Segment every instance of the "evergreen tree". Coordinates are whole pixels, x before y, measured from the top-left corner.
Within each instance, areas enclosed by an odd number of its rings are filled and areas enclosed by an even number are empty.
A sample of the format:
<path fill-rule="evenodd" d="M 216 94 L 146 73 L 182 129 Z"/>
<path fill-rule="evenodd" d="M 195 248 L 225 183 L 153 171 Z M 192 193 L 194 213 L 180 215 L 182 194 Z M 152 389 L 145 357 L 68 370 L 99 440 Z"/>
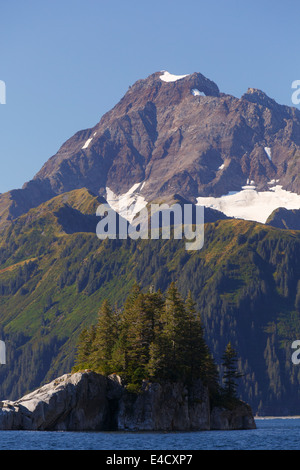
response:
<path fill-rule="evenodd" d="M 84 369 L 88 369 L 92 368 L 92 364 L 91 357 L 94 351 L 94 343 L 96 332 L 95 326 L 93 326 L 89 329 L 85 329 L 80 333 L 77 351 L 75 361 L 74 371 L 76 371 Z"/>
<path fill-rule="evenodd" d="M 181 297 L 175 284 L 172 283 L 164 297 L 160 291 L 156 292 L 150 290 L 146 293 L 141 292 L 139 286 L 134 285 L 126 300 L 120 315 L 116 313 L 116 309 L 112 309 L 108 301 L 104 301 L 99 312 L 97 325 L 85 330 L 80 337 L 75 365 L 75 369 L 89 368 L 106 375 L 115 372 L 123 376 L 129 384 L 135 385 L 140 383 L 142 379 L 149 377 L 153 380 L 174 382 L 181 381 L 188 385 L 199 378 L 208 386 L 211 394 L 218 392 L 218 374 L 216 366 L 204 338 L 204 331 L 199 313 L 190 293 L 185 302 Z M 230 381 L 230 391 L 232 386 Z"/>
<path fill-rule="evenodd" d="M 237 354 L 229 341 L 222 357 L 222 364 L 224 368 L 224 392 L 225 396 L 228 400 L 232 400 L 237 399 L 236 388 L 237 390 L 237 385 L 236 380 L 242 376 L 242 374 L 238 373 L 236 364 L 237 360 Z"/>
<path fill-rule="evenodd" d="M 93 365 L 94 370 L 105 375 L 111 373 L 112 364 L 111 363 L 113 350 L 115 346 L 117 338 L 117 324 L 115 314 L 108 301 L 105 299 L 99 311 L 94 342 L 94 350 L 91 356 L 91 360 Z"/>
<path fill-rule="evenodd" d="M 140 294 L 140 286 L 135 283 L 126 299 L 119 323 L 119 328 L 118 337 L 112 356 L 112 363 L 114 370 L 119 373 L 124 373 L 128 374 L 130 365 L 129 367 L 130 360 L 128 352 L 130 347 L 130 338 L 129 340 L 131 325 L 132 321 L 134 321 L 132 312 L 133 306 L 136 300 Z"/>
<path fill-rule="evenodd" d="M 144 378 L 141 376 L 145 375 L 145 365 L 147 364 L 149 357 L 149 348 L 153 335 L 151 313 L 149 316 L 149 310 L 147 307 L 144 294 L 140 293 L 134 301 L 130 309 L 127 313 L 127 319 L 128 323 L 127 332 L 127 357 L 128 371 L 131 375 L 134 382 L 139 379 Z"/>
<path fill-rule="evenodd" d="M 298 312 L 300 312 L 300 281 L 298 281 L 297 286 L 296 296 L 295 301 L 295 307 Z"/>
<path fill-rule="evenodd" d="M 185 329 L 183 339 L 185 352 L 184 363 L 189 372 L 189 377 L 192 382 L 194 378 L 198 378 L 203 370 L 207 351 L 200 316 L 196 310 L 196 305 L 189 291 L 185 304 L 185 308 L 187 316 L 184 327 Z"/>
<path fill-rule="evenodd" d="M 186 314 L 183 300 L 181 298 L 174 282 L 172 282 L 167 292 L 163 309 L 160 319 L 161 328 L 157 335 L 156 348 L 156 354 L 161 355 L 160 366 L 160 373 L 164 379 L 177 380 L 184 372 L 184 340 L 183 335 L 186 318 Z"/>
<path fill-rule="evenodd" d="M 172 283 L 167 292 L 165 301 L 159 321 L 157 323 L 153 342 L 150 347 L 148 370 L 151 376 L 165 380 L 180 380 L 190 384 L 195 379 L 200 378 L 213 389 L 218 389 L 218 371 L 207 346 L 204 338 L 204 334 L 200 316 L 190 293 L 185 303 L 183 301 L 174 283 Z"/>
<path fill-rule="evenodd" d="M 126 372 L 126 375 L 131 377 L 131 382 L 138 382 L 148 374 L 147 365 L 149 361 L 150 353 L 150 346 L 154 340 L 157 318 L 164 302 L 161 293 L 145 293 L 135 291 L 135 293 L 131 293 L 127 299 L 122 317 L 122 323 L 120 339 L 115 356 L 119 356 L 123 357 L 123 368 Z"/>
<path fill-rule="evenodd" d="M 170 348 L 171 346 L 168 338 L 160 328 L 161 327 L 157 327 L 154 341 L 150 344 L 149 351 L 149 359 L 146 370 L 151 378 L 155 380 L 169 380 L 176 379 L 175 371 L 169 369 L 170 357 Z"/>
<path fill-rule="evenodd" d="M 196 309 L 196 304 L 193 299 L 190 290 L 186 301 L 187 321 L 184 328 L 185 356 L 185 362 L 189 370 L 189 380 L 192 381 L 197 378 L 201 378 L 204 383 L 210 387 L 211 391 L 217 392 L 218 388 L 218 380 L 219 376 L 217 367 L 212 357 L 204 337 L 204 330 L 199 312 Z"/>

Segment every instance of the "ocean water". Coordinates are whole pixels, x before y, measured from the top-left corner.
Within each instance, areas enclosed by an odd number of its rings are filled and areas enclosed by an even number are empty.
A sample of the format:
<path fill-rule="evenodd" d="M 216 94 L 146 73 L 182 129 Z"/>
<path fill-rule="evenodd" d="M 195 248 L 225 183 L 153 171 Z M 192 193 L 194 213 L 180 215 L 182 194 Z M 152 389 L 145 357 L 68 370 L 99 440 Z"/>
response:
<path fill-rule="evenodd" d="M 0 450 L 125 450 L 246 450 L 295 450 L 300 449 L 300 418 L 267 418 L 256 420 L 257 429 L 253 430 L 233 431 L 210 431 L 178 433 L 136 433 L 114 432 L 57 432 L 23 431 L 0 431 Z"/>

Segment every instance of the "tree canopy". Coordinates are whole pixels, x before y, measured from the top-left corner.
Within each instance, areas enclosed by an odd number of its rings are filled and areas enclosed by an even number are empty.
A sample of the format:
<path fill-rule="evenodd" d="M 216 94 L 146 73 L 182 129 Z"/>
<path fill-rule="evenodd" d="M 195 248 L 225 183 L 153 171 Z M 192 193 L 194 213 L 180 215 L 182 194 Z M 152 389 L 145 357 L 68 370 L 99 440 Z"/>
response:
<path fill-rule="evenodd" d="M 122 376 L 128 384 L 137 385 L 144 379 L 159 381 L 183 382 L 189 384 L 199 378 L 208 386 L 211 393 L 216 394 L 219 390 L 219 382 L 218 369 L 206 343 L 201 318 L 191 294 L 184 300 L 180 295 L 175 283 L 171 283 L 165 294 L 160 291 L 155 292 L 151 289 L 147 293 L 142 292 L 138 285 L 134 285 L 126 300 L 122 309 L 114 309 L 106 299 L 99 310 L 97 324 L 82 332 L 79 341 L 74 371 L 88 368 L 106 375 L 116 373 Z M 229 388 L 232 389 L 231 376 L 228 376 Z"/>

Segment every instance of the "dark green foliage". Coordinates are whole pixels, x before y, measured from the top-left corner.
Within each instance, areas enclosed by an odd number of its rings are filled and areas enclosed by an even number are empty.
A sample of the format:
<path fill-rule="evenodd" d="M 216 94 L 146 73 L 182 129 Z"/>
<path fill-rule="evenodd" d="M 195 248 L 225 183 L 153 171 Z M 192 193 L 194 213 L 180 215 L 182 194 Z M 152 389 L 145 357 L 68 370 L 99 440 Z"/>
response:
<path fill-rule="evenodd" d="M 117 328 L 118 324 L 117 320 L 117 316 L 107 300 L 105 299 L 98 314 L 98 320 L 96 328 L 93 346 L 93 350 L 91 354 L 91 359 L 94 369 L 96 369 L 103 374 L 107 374 L 110 373 L 111 361 L 112 356 L 117 337 Z"/>
<path fill-rule="evenodd" d="M 217 369 L 204 339 L 203 328 L 200 317 L 196 310 L 195 304 L 190 293 L 185 303 L 173 282 L 164 297 L 160 291 L 156 292 L 152 289 L 144 294 L 135 283 L 126 300 L 122 311 L 112 309 L 107 300 L 103 303 L 98 316 L 98 322 L 88 330 L 84 330 L 79 339 L 78 350 L 74 370 L 89 368 L 103 374 L 118 373 L 131 385 L 140 384 L 142 380 L 147 378 L 158 381 L 179 381 L 189 384 L 200 377 L 209 387 L 211 391 L 218 392 L 218 376 Z"/>
<path fill-rule="evenodd" d="M 295 301 L 295 307 L 298 313 L 299 311 L 300 313 L 300 281 L 298 281 L 297 285 L 297 289 Z"/>
<path fill-rule="evenodd" d="M 237 380 L 243 376 L 237 370 L 237 354 L 232 346 L 230 341 L 226 347 L 226 348 L 222 357 L 222 365 L 225 369 L 224 374 L 224 390 L 223 392 L 225 397 L 229 402 L 237 399 Z"/>
<path fill-rule="evenodd" d="M 28 282 L 31 276 L 34 272 L 36 268 L 36 263 L 30 261 L 21 266 L 19 266 L 15 273 L 8 282 L 0 282 L 0 295 L 13 295 L 27 282 Z"/>

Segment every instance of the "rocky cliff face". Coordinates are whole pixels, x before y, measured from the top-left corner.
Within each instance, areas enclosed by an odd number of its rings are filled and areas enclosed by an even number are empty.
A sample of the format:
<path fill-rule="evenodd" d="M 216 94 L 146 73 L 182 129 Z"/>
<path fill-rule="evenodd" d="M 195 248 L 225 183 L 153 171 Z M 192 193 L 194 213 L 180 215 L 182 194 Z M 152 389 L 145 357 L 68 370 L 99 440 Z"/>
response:
<path fill-rule="evenodd" d="M 0 429 L 51 430 L 72 430 L 76 431 L 95 430 L 103 430 L 115 428 L 115 424 L 110 420 L 114 415 L 114 404 L 120 397 L 120 387 L 114 381 L 100 375 L 89 373 L 64 375 L 16 401 L 2 401 L 0 411 Z"/>
<path fill-rule="evenodd" d="M 124 393 L 120 405 L 118 416 L 118 429 L 123 430 L 138 431 L 168 431 L 172 430 L 185 431 L 206 430 L 210 430 L 210 405 L 207 387 L 203 386 L 201 382 L 197 381 L 190 391 L 182 384 L 167 384 L 163 386 L 157 383 L 144 383 L 143 392 L 137 396 L 129 393 Z"/>
<path fill-rule="evenodd" d="M 168 384 L 164 385 L 144 383 L 143 391 L 139 395 L 131 394 L 124 389 L 118 376 L 115 375 L 108 377 L 86 371 L 73 374 L 66 374 L 46 385 L 16 401 L 1 401 L 0 406 L 0 430 L 30 430 L 99 431 L 108 430 L 151 431 L 190 431 L 216 429 L 255 429 L 255 424 L 250 407 L 241 403 L 236 409 L 228 410 L 216 408 L 210 409 L 208 390 L 198 381 L 189 392 L 183 384 Z"/>
<path fill-rule="evenodd" d="M 300 194 L 299 166 L 300 148 L 300 110 L 278 104 L 261 91 L 250 88 L 240 99 L 220 92 L 216 84 L 199 73 L 195 73 L 168 81 L 169 75 L 161 72 L 156 72 L 145 79 L 137 81 L 114 108 L 103 116 L 93 128 L 80 131 L 63 144 L 56 154 L 48 160 L 35 177 L 20 190 L 15 190 L 0 196 L 0 215 L 2 224 L 57 194 L 84 187 L 106 198 L 108 188 L 116 195 L 124 194 L 137 183 L 141 183 L 137 193 L 149 203 L 157 198 L 167 200 L 177 194 L 194 202 L 201 196 L 220 196 L 232 191 L 239 191 L 247 181 L 254 181 L 258 190 L 267 190 L 270 180 L 279 181 L 283 188 Z"/>

